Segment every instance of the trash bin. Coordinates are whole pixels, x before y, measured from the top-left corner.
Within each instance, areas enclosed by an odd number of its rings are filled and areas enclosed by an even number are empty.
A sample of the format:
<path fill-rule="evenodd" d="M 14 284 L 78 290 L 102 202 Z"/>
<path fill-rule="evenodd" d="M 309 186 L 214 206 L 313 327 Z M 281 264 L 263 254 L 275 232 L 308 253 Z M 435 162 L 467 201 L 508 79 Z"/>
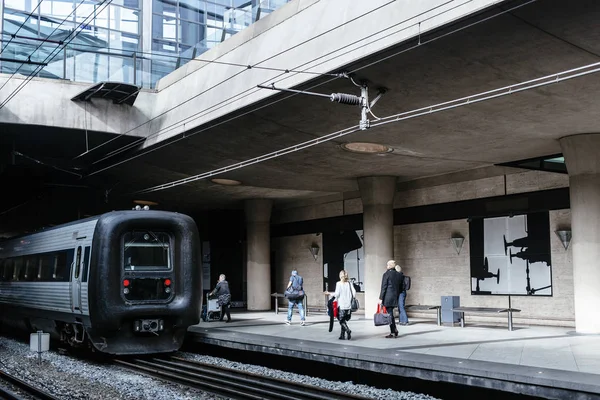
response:
<path fill-rule="evenodd" d="M 460 296 L 441 296 L 441 315 L 442 323 L 451 323 L 460 322 L 460 312 L 451 312 L 452 308 L 456 307 L 460 307 Z"/>

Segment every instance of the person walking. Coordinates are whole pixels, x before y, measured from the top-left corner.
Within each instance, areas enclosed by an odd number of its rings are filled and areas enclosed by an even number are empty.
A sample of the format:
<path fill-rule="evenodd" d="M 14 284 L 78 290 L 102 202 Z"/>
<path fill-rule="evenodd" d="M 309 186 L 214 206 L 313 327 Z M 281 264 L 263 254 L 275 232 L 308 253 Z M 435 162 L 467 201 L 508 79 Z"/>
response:
<path fill-rule="evenodd" d="M 349 281 L 347 270 L 342 270 L 339 274 L 340 281 L 336 282 L 336 288 L 334 293 L 326 292 L 324 294 L 331 295 L 337 300 L 338 310 L 338 320 L 341 328 L 341 332 L 339 338 L 341 340 L 347 339 L 350 340 L 352 331 L 348 327 L 347 322 L 351 317 L 351 303 L 356 294 L 356 292 L 353 286 Z"/>
<path fill-rule="evenodd" d="M 217 297 L 217 303 L 221 308 L 221 315 L 219 321 L 223 321 L 225 314 L 227 317 L 227 323 L 231 322 L 229 307 L 230 306 L 231 296 L 229 286 L 225 276 L 226 275 L 222 274 L 219 276 L 219 280 L 214 290 L 208 295 L 212 297 Z"/>
<path fill-rule="evenodd" d="M 305 326 L 305 315 L 303 305 L 304 295 L 298 297 L 290 299 L 288 296 L 288 312 L 287 316 L 286 325 L 291 325 L 293 310 L 294 306 L 297 306 L 300 316 L 301 322 L 301 326 Z M 303 278 L 298 274 L 297 270 L 293 269 L 290 279 L 286 288 L 286 292 L 290 287 L 294 291 L 303 291 Z"/>
<path fill-rule="evenodd" d="M 387 271 L 383 274 L 380 294 L 379 297 L 379 303 L 386 307 L 387 311 L 391 315 L 390 334 L 384 337 L 389 338 L 393 338 L 398 336 L 398 331 L 395 322 L 395 318 L 393 312 L 398 305 L 398 300 L 401 288 L 400 275 L 395 269 L 396 264 L 394 260 L 389 260 L 386 265 Z"/>
<path fill-rule="evenodd" d="M 404 284 L 405 277 L 401 267 L 398 265 L 396 265 L 395 268 L 398 273 L 400 273 L 400 293 L 398 301 L 399 321 L 400 325 L 404 326 L 409 324 L 408 317 L 405 308 L 405 304 L 407 292 L 407 289 Z"/>

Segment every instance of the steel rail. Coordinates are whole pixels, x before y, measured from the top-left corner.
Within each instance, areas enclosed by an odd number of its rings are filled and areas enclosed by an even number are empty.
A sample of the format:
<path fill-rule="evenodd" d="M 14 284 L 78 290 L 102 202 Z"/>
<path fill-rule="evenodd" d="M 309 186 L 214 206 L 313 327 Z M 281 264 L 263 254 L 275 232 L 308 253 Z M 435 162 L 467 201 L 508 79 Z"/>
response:
<path fill-rule="evenodd" d="M 168 381 L 182 384 L 200 390 L 241 400 L 253 399 L 280 400 L 365 400 L 369 398 L 308 385 L 284 380 L 244 371 L 199 362 L 176 357 L 167 358 L 140 359 L 130 360 L 115 360 L 115 362 L 129 369 Z"/>
<path fill-rule="evenodd" d="M 27 396 L 22 396 L 0 386 L 0 398 L 6 398 L 12 400 L 19 400 L 30 399 L 31 397 L 42 400 L 58 400 L 58 398 L 49 393 L 34 386 L 22 380 L 17 378 L 10 374 L 0 370 L 0 382 L 4 381 L 21 390 L 27 394 Z"/>

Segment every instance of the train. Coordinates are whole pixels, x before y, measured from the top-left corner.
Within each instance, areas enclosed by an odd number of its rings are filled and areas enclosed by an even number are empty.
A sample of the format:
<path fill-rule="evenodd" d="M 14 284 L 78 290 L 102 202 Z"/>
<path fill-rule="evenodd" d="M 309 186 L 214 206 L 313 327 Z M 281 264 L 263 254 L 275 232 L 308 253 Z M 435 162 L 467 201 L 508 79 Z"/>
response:
<path fill-rule="evenodd" d="M 0 324 L 9 328 L 32 332 L 40 330 L 49 333 L 52 340 L 58 340 L 74 348 L 84 348 L 109 355 L 136 355 L 174 352 L 181 348 L 188 327 L 199 323 L 202 304 L 202 283 L 199 234 L 194 219 L 182 213 L 137 208 L 139 210 L 114 211 L 46 229 L 38 232 L 8 239 L 0 242 Z"/>

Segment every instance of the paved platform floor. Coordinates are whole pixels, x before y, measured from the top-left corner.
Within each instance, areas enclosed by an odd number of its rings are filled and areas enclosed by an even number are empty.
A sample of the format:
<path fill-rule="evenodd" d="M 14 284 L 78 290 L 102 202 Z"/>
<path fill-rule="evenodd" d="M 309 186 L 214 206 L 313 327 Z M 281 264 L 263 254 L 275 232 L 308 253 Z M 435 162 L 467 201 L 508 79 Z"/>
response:
<path fill-rule="evenodd" d="M 328 332 L 329 317 L 322 313 L 308 315 L 305 326 L 300 326 L 299 316 L 295 313 L 291 326 L 285 325 L 286 312 L 237 312 L 233 310 L 231 323 L 214 321 L 201 323 L 188 329 L 196 341 L 230 347 L 303 358 L 404 376 L 466 384 L 549 398 L 572 398 L 583 399 L 600 398 L 600 335 L 578 335 L 570 328 L 515 325 L 515 331 L 508 331 L 506 324 L 502 325 L 468 323 L 464 329 L 459 326 L 438 326 L 434 319 L 412 319 L 409 326 L 399 326 L 400 336 L 394 339 L 383 338 L 390 330 L 386 327 L 374 327 L 372 319 L 355 314 L 349 324 L 352 334 L 352 341 L 338 341 L 339 327 L 336 320 L 333 332 Z"/>

